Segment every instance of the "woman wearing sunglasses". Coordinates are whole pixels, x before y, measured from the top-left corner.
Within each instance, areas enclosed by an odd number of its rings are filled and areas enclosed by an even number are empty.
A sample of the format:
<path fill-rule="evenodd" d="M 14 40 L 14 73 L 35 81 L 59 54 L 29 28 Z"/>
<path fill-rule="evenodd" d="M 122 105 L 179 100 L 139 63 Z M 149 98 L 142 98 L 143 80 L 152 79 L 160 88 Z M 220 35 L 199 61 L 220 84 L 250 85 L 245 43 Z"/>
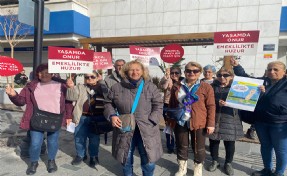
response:
<path fill-rule="evenodd" d="M 178 82 L 178 81 L 183 79 L 183 77 L 181 77 L 181 69 L 178 67 L 170 67 L 172 68 L 167 68 L 166 71 L 165 75 L 161 80 L 159 84 L 160 86 L 164 91 L 164 94 L 163 101 L 164 99 L 163 115 L 166 122 L 166 126 L 164 131 L 166 132 L 166 145 L 169 154 L 174 153 L 174 140 L 173 131 L 171 130 L 167 115 L 166 116 L 166 111 L 169 105 L 170 96 L 170 92 L 174 82 Z"/>
<path fill-rule="evenodd" d="M 214 93 L 212 88 L 209 84 L 204 82 L 200 82 L 199 78 L 202 72 L 202 68 L 201 65 L 195 62 L 190 62 L 185 66 L 185 70 L 184 72 L 185 78 L 181 81 L 175 83 L 171 90 L 171 95 L 169 105 L 171 109 L 181 108 L 184 113 L 179 119 L 173 121 L 172 126 L 174 130 L 176 142 L 177 154 L 177 158 L 179 166 L 179 171 L 174 175 L 179 176 L 187 175 L 188 146 L 189 148 L 189 134 L 191 134 L 191 140 L 192 148 L 194 152 L 194 176 L 202 176 L 202 164 L 205 159 L 205 144 L 206 134 L 212 134 L 214 130 L 215 120 L 215 106 Z"/>
<path fill-rule="evenodd" d="M 257 103 L 255 110 L 255 127 L 259 140 L 261 144 L 261 153 L 264 166 L 264 169 L 260 171 L 256 171 L 252 173 L 252 176 L 263 176 L 267 175 L 274 176 L 283 176 L 287 165 L 287 100 L 286 102 L 287 91 L 286 65 L 280 61 L 274 61 L 267 64 L 266 76 L 268 77 L 263 77 L 264 81 L 265 89 L 261 89 L 263 93 L 261 95 Z M 233 68 L 236 75 L 241 76 L 249 76 L 239 64 L 236 60 L 232 59 L 230 63 L 234 66 Z M 276 166 L 274 169 L 272 160 L 273 156 L 273 149 L 276 156 Z"/>
<path fill-rule="evenodd" d="M 238 110 L 225 106 L 226 104 L 225 100 L 226 100 L 234 75 L 233 70 L 228 70 L 223 67 L 216 74 L 217 79 L 213 83 L 212 85 L 214 89 L 216 107 L 215 132 L 209 136 L 209 140 L 210 144 L 209 146 L 212 159 L 212 164 L 206 169 L 212 172 L 216 170 L 220 165 L 218 159 L 218 155 L 220 140 L 223 140 L 226 152 L 225 162 L 224 166 L 224 170 L 227 175 L 233 175 L 234 171 L 231 164 L 232 163 L 235 150 L 235 141 L 240 138 L 244 136 L 242 124 L 238 115 Z"/>
<path fill-rule="evenodd" d="M 99 150 L 100 138 L 99 134 L 95 133 L 92 125 L 95 119 L 98 118 L 103 117 L 104 106 L 103 105 L 103 101 L 108 92 L 106 85 L 102 80 L 99 81 L 100 76 L 98 72 L 94 71 L 93 70 L 93 74 L 84 74 L 85 84 L 81 85 L 81 83 L 74 87 L 74 82 L 69 78 L 66 83 L 68 88 L 67 95 L 66 99 L 75 102 L 73 113 L 73 121 L 76 125 L 74 134 L 75 144 L 77 156 L 73 160 L 71 164 L 73 165 L 77 165 L 81 164 L 83 160 L 87 159 L 86 152 L 86 147 L 87 139 L 89 139 L 88 149 L 90 158 L 89 163 L 90 167 L 94 167 L 98 161 L 98 154 Z"/>

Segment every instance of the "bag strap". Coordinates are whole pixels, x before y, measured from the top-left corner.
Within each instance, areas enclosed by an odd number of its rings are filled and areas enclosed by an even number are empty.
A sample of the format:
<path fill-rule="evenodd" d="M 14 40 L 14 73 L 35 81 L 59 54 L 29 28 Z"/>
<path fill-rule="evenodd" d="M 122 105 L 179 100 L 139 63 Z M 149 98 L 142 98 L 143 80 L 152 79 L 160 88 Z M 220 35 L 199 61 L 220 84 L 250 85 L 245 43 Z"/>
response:
<path fill-rule="evenodd" d="M 137 91 L 137 93 L 135 97 L 135 99 L 133 103 L 132 110 L 131 108 L 131 113 L 132 115 L 135 111 L 137 107 L 141 92 L 142 92 L 144 84 L 144 80 L 142 80 Z"/>

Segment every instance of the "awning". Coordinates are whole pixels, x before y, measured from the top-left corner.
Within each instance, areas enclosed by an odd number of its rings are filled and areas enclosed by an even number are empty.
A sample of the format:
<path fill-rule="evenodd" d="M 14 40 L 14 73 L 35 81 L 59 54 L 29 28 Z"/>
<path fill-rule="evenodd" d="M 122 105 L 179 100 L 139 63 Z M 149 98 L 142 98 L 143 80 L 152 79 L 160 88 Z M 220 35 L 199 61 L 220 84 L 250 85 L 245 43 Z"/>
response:
<path fill-rule="evenodd" d="M 88 48 L 87 45 L 90 45 L 89 44 L 93 46 L 102 47 L 109 49 L 116 48 L 128 48 L 130 44 L 131 45 L 135 45 L 149 47 L 161 47 L 172 43 L 176 43 L 185 46 L 211 45 L 213 45 L 213 40 L 214 34 L 213 32 L 211 33 L 194 33 L 180 34 L 158 35 L 137 36 L 115 37 L 92 38 L 79 39 L 80 43 L 85 47 L 83 48 Z"/>

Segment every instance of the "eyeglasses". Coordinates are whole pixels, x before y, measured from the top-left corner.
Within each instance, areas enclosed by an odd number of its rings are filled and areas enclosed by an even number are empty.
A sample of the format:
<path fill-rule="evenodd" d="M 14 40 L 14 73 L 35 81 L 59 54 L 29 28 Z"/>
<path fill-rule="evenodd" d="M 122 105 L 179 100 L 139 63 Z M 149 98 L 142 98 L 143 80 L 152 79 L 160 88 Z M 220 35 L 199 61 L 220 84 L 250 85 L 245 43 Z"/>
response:
<path fill-rule="evenodd" d="M 217 77 L 222 77 L 222 75 L 225 79 L 226 78 L 230 76 L 232 75 L 226 74 L 217 74 Z"/>
<path fill-rule="evenodd" d="M 92 78 L 90 79 L 96 79 L 96 76 L 86 76 L 83 78 L 88 79 Z"/>
<path fill-rule="evenodd" d="M 210 71 L 205 71 L 202 73 L 206 74 L 209 73 L 209 74 L 214 72 Z"/>
<path fill-rule="evenodd" d="M 192 73 L 196 74 L 200 72 L 200 70 L 198 69 L 195 70 L 185 69 L 185 73 L 189 73 L 188 74 Z"/>
<path fill-rule="evenodd" d="M 172 72 L 169 74 L 173 75 L 174 74 L 179 75 L 181 73 L 177 72 Z"/>
<path fill-rule="evenodd" d="M 276 72 L 278 72 L 280 70 L 276 68 L 270 68 L 266 70 L 269 72 L 273 71 L 272 70 Z"/>

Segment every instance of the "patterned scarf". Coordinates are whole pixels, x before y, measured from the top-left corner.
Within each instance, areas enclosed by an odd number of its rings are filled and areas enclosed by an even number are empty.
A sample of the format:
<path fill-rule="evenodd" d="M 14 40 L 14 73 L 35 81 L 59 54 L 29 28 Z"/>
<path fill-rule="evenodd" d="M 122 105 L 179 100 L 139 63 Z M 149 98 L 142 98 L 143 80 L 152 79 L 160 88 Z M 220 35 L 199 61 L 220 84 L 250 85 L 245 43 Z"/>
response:
<path fill-rule="evenodd" d="M 185 109 L 187 112 L 191 112 L 191 105 L 199 100 L 199 99 L 198 95 L 195 94 L 197 91 L 200 85 L 200 83 L 196 84 L 195 84 L 191 90 L 190 92 L 188 88 L 186 85 L 183 85 L 183 88 L 186 94 L 185 98 L 182 100 L 183 106 L 184 104 Z"/>

